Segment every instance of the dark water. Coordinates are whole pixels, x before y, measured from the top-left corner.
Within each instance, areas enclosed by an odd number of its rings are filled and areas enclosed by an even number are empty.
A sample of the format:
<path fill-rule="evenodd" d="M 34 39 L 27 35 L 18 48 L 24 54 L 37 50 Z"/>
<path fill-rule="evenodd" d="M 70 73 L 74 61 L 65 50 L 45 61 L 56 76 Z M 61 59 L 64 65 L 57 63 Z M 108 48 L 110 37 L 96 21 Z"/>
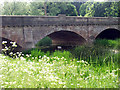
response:
<path fill-rule="evenodd" d="M 57 45 L 59 46 L 53 46 L 45 47 L 39 48 L 41 47 L 37 48 L 44 52 L 51 51 L 49 52 L 54 52 L 55 50 L 59 50 L 63 51 L 64 50 L 68 50 L 68 51 L 76 47 L 74 46 L 63 46 Z"/>

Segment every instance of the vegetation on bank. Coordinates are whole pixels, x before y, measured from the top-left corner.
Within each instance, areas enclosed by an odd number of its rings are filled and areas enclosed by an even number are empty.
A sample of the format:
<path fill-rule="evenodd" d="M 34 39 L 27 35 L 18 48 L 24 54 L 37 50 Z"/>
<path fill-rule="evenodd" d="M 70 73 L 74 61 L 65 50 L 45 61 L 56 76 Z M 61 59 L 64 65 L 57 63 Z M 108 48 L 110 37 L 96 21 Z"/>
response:
<path fill-rule="evenodd" d="M 0 62 L 2 69 L 1 67 L 0 71 L 2 74 L 0 75 L 1 81 L 0 81 L 2 88 L 118 88 L 119 81 L 118 80 L 118 66 L 117 62 L 112 63 L 114 62 L 113 61 L 112 57 L 111 60 L 108 64 L 104 63 L 101 67 L 99 64 L 93 65 L 95 64 L 90 64 L 87 62 L 83 60 L 76 61 L 78 60 L 74 59 L 69 59 L 69 60 L 63 57 L 61 58 L 57 57 L 51 57 L 43 56 L 42 58 L 38 59 L 37 57 L 33 57 L 33 58 L 32 62 L 31 60 L 26 61 L 26 59 L 21 57 L 20 59 L 12 59 L 1 55 L 0 58 L 1 64 Z"/>
<path fill-rule="evenodd" d="M 118 80 L 119 76 L 118 75 L 120 70 L 118 66 L 119 65 L 118 61 L 120 60 L 120 54 L 119 49 L 116 51 L 119 45 L 115 42 L 119 41 L 119 39 L 117 40 L 99 40 L 95 42 L 94 46 L 90 47 L 84 46 L 80 46 L 68 51 L 62 50 L 57 51 L 50 53 L 52 52 L 44 52 L 38 49 L 34 49 L 28 52 L 31 54 L 24 54 L 24 58 L 19 52 L 20 56 L 21 57 L 13 59 L 7 56 L 0 54 L 0 67 L 1 65 L 0 73 L 1 71 L 0 79 L 1 87 L 4 88 L 118 88 L 118 85 L 120 85 L 120 83 Z M 109 42 L 109 45 L 105 45 L 107 44 L 104 42 Z"/>

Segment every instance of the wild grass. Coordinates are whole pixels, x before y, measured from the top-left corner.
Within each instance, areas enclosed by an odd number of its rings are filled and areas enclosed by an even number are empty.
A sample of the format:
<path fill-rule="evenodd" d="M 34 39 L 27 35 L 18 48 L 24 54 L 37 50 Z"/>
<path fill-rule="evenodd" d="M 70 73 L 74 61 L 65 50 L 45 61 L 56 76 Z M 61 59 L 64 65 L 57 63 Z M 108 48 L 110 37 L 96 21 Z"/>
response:
<path fill-rule="evenodd" d="M 96 46 L 100 46 L 106 48 L 104 47 L 109 48 L 116 49 L 120 50 L 120 39 L 113 40 L 101 39 L 97 39 L 96 41 L 95 39 L 94 45 Z"/>
<path fill-rule="evenodd" d="M 118 85 L 120 85 L 120 82 L 118 81 L 119 75 L 118 75 L 120 71 L 119 66 L 120 55 L 119 48 L 117 52 L 113 51 L 118 49 L 116 48 L 120 45 L 117 43 L 111 47 L 112 46 L 104 45 L 99 45 L 99 42 L 103 42 L 101 41 L 97 42 L 93 47 L 81 46 L 69 51 L 56 51 L 52 53 L 48 51 L 47 53 L 40 51 L 42 50 L 36 49 L 30 50 L 28 54 L 26 52 L 23 58 L 21 55 L 21 57 L 13 59 L 4 55 L 0 54 L 0 79 L 1 87 L 4 88 L 118 88 Z M 116 43 L 113 40 L 112 43 Z M 102 41 L 105 42 L 107 41 Z"/>
<path fill-rule="evenodd" d="M 2 73 L 0 76 L 1 81 L 0 79 L 1 87 L 4 88 L 118 88 L 118 83 L 119 85 L 118 78 L 118 69 L 119 71 L 117 64 L 112 62 L 112 60 L 111 58 L 111 63 L 108 64 L 110 65 L 106 65 L 105 62 L 102 66 L 98 65 L 94 66 L 83 60 L 77 61 L 76 59 L 72 59 L 68 61 L 66 58 L 62 57 L 63 58 L 55 57 L 51 57 L 43 56 L 43 57 L 39 59 L 35 57 L 33 61 L 29 60 L 27 61 L 23 58 L 22 57 L 19 59 L 11 59 L 2 55 L 0 55 L 1 68 L 0 71 Z M 39 60 L 37 62 L 36 58 L 37 59 Z"/>

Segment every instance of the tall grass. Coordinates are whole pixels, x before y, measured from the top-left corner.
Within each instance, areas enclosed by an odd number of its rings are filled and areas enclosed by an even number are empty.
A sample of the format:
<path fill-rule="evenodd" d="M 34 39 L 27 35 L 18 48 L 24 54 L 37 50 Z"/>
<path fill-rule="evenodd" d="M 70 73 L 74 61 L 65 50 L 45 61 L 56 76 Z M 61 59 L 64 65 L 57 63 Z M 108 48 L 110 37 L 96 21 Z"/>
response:
<path fill-rule="evenodd" d="M 97 39 L 96 41 L 95 39 L 94 45 L 99 46 L 101 46 L 105 48 L 105 47 L 108 48 L 116 49 L 120 49 L 120 39 L 113 40 L 101 39 Z"/>
<path fill-rule="evenodd" d="M 93 46 L 93 47 L 84 46 L 80 46 L 73 49 L 69 51 L 57 51 L 50 53 L 49 51 L 47 52 L 42 52 L 41 50 L 37 49 L 33 49 L 27 52 L 25 52 L 25 54 L 24 58 L 22 57 L 14 59 L 1 55 L 0 56 L 0 67 L 1 65 L 0 73 L 1 71 L 0 79 L 1 87 L 4 88 L 117 88 L 120 83 L 118 80 L 119 68 L 120 52 L 116 52 L 112 50 L 117 50 L 118 46 L 119 48 L 119 43 L 116 43 L 116 41 L 106 40 L 97 40 Z M 103 43 L 102 44 L 102 45 L 99 44 Z"/>
<path fill-rule="evenodd" d="M 37 61 L 36 59 L 38 58 L 34 58 L 34 60 L 30 61 L 31 60 L 26 61 L 26 59 L 21 57 L 20 59 L 11 59 L 8 57 L 7 57 L 0 55 L 0 63 L 1 67 L 0 71 L 2 74 L 0 75 L 0 79 L 1 87 L 4 88 L 118 88 L 119 81 L 118 80 L 118 69 L 117 64 L 113 63 L 111 58 L 111 63 L 108 64 L 110 65 L 102 64 L 102 66 L 96 65 L 96 67 L 93 67 L 93 64 L 89 64 L 89 63 L 83 60 L 78 61 L 75 59 L 70 59 L 70 62 L 65 58 L 64 57 L 60 58 L 56 56 L 57 57 L 50 57 L 44 56 L 40 59 Z"/>

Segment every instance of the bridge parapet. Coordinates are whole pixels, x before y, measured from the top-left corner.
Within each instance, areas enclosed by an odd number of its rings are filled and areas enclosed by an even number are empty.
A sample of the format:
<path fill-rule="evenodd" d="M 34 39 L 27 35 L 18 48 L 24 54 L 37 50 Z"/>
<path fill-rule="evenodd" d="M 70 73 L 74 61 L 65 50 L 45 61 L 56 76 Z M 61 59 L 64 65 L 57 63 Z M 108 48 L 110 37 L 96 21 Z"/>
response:
<path fill-rule="evenodd" d="M 61 15 L 57 16 L 0 16 L 0 19 L 2 19 L 2 24 L 0 24 L 4 27 L 5 26 L 21 26 L 19 27 L 24 26 L 38 26 L 53 25 L 59 25 L 57 26 L 64 25 L 116 25 L 120 24 L 118 23 L 120 20 L 120 18 L 118 17 L 86 17 L 70 16 Z"/>

